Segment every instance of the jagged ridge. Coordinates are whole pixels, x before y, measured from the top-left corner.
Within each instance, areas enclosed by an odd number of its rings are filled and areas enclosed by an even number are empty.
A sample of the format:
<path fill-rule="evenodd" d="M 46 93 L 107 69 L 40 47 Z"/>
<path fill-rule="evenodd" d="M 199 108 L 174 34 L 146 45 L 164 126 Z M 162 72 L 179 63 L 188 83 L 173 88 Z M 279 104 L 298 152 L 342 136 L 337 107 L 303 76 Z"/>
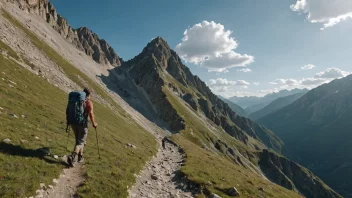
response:
<path fill-rule="evenodd" d="M 94 33 L 92 31 L 85 27 L 74 29 L 70 26 L 67 20 L 58 14 L 52 3 L 48 0 L 7 0 L 13 3 L 17 3 L 21 9 L 27 12 L 39 15 L 42 18 L 54 29 L 60 34 L 69 42 L 73 44 L 76 48 L 84 52 L 89 56 L 95 61 L 103 65 L 110 65 L 114 67 L 121 65 L 122 59 L 117 55 L 113 49 L 105 40 L 101 39 Z"/>

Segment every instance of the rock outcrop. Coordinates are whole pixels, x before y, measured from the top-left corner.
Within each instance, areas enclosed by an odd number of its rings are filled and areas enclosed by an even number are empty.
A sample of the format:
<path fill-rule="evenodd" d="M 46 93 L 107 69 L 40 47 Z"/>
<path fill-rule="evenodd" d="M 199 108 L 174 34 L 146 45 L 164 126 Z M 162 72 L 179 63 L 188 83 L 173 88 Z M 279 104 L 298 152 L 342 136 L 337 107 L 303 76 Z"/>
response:
<path fill-rule="evenodd" d="M 79 40 L 82 45 L 84 50 L 87 55 L 92 57 L 95 61 L 101 64 L 109 64 L 109 63 L 113 66 L 120 66 L 122 61 L 115 52 L 113 48 L 104 40 L 99 38 L 97 34 L 94 33 L 86 27 L 82 27 L 75 30 L 77 33 Z"/>
<path fill-rule="evenodd" d="M 53 5 L 49 0 L 7 0 L 13 3 L 17 3 L 21 9 L 28 13 L 32 13 L 38 15 L 69 42 L 73 44 L 78 49 L 85 52 L 89 56 L 95 61 L 100 64 L 105 65 L 110 65 L 116 67 L 121 65 L 122 60 L 109 45 L 105 40 L 101 39 L 94 33 L 86 27 L 75 29 L 72 28 L 66 19 L 59 15 Z"/>

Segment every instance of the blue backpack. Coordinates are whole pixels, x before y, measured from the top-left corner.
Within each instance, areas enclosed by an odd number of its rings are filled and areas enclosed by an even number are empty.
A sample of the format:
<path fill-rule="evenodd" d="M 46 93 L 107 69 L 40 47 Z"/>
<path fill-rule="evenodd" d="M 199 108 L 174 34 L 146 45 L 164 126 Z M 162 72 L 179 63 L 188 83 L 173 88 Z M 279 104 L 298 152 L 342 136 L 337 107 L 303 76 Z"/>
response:
<path fill-rule="evenodd" d="M 84 111 L 85 107 L 86 96 L 85 92 L 70 92 L 69 95 L 68 100 L 68 104 L 66 110 L 66 117 L 67 125 L 76 124 L 80 124 L 84 125 L 87 124 L 87 120 L 84 115 Z"/>

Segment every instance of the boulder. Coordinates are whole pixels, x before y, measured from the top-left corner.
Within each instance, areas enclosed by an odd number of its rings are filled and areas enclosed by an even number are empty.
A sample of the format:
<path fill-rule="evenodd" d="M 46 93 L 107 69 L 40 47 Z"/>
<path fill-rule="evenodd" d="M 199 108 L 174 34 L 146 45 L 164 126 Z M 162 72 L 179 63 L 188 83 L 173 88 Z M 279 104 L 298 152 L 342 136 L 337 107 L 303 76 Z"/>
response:
<path fill-rule="evenodd" d="M 7 138 L 3 140 L 3 142 L 8 144 L 12 142 L 11 141 L 9 138 Z"/>
<path fill-rule="evenodd" d="M 20 118 L 15 114 L 8 114 L 11 116 L 15 118 Z"/>
<path fill-rule="evenodd" d="M 158 180 L 158 176 L 154 174 L 152 176 L 151 174 L 151 179 L 156 180 Z"/>
<path fill-rule="evenodd" d="M 21 140 L 19 141 L 23 144 L 25 144 L 29 141 L 25 140 Z"/>
<path fill-rule="evenodd" d="M 234 187 L 229 189 L 228 190 L 227 194 L 230 196 L 239 196 L 240 194 L 238 190 Z"/>
<path fill-rule="evenodd" d="M 137 148 L 135 145 L 128 143 L 127 146 L 135 149 Z"/>
<path fill-rule="evenodd" d="M 222 197 L 214 193 L 213 192 L 210 196 L 210 198 L 222 198 Z"/>

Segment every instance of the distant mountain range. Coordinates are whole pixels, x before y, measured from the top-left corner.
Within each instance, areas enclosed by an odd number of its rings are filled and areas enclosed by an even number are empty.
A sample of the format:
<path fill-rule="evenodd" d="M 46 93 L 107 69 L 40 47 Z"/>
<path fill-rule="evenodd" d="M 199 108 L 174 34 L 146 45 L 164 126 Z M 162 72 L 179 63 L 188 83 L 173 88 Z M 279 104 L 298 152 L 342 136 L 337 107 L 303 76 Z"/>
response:
<path fill-rule="evenodd" d="M 237 115 L 247 117 L 248 115 L 248 113 L 243 108 L 229 100 L 219 95 L 217 96 L 223 101 L 229 105 L 229 106 Z"/>
<path fill-rule="evenodd" d="M 235 96 L 230 98 L 229 99 L 229 100 L 245 109 L 248 114 L 252 113 L 257 111 L 263 108 L 269 104 L 273 101 L 281 97 L 292 95 L 299 93 L 305 92 L 309 91 L 306 89 L 295 89 L 291 90 L 283 90 L 269 94 L 268 94 L 263 97 L 250 96 L 240 97 Z"/>
<path fill-rule="evenodd" d="M 252 113 L 248 116 L 250 119 L 257 120 L 265 116 L 282 108 L 293 103 L 295 101 L 304 95 L 309 90 L 304 90 L 303 92 L 279 98 L 273 101 L 268 105 L 258 111 Z"/>
<path fill-rule="evenodd" d="M 352 145 L 352 75 L 343 78 L 335 80 L 327 84 L 322 85 L 312 90 L 291 104 L 258 120 L 259 123 L 263 124 L 272 130 L 285 142 L 284 153 L 292 159 L 297 161 L 310 169 L 345 197 L 352 197 L 352 154 L 351 156 Z"/>

